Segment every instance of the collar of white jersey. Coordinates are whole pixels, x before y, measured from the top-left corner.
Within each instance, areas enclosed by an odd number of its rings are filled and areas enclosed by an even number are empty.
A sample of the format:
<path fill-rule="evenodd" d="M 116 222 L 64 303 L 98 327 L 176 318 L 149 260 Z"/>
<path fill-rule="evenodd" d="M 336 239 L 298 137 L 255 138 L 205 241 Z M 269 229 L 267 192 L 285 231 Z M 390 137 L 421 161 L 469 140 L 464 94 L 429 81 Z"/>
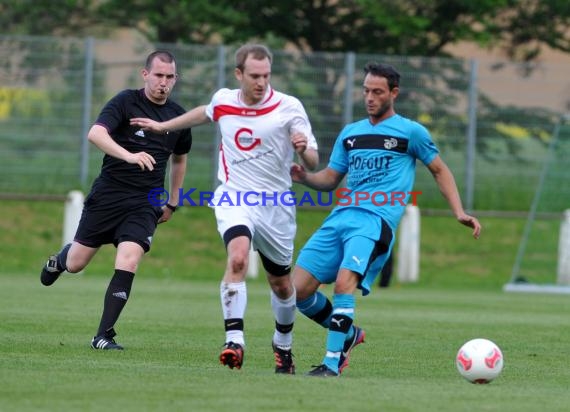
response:
<path fill-rule="evenodd" d="M 245 103 L 242 98 L 242 93 L 240 89 L 239 91 L 238 98 L 240 103 L 248 107 L 255 108 L 263 107 L 264 105 L 268 104 L 275 95 L 274 91 L 270 85 L 268 85 L 264 98 L 261 102 L 254 105 L 250 106 Z"/>

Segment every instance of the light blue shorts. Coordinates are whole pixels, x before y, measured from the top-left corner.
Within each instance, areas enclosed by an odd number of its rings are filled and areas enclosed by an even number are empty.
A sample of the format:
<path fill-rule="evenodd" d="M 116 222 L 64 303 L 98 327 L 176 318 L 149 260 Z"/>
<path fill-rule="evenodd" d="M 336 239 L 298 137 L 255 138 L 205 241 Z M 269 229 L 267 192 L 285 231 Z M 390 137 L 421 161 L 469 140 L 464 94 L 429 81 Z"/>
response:
<path fill-rule="evenodd" d="M 390 253 L 395 239 L 391 229 L 385 221 L 378 216 L 365 210 L 344 208 L 330 214 L 325 220 L 321 226 L 310 238 L 300 252 L 296 264 L 307 271 L 322 284 L 334 283 L 341 268 L 350 270 L 360 275 L 360 281 L 358 286 L 364 296 L 368 294 Z"/>

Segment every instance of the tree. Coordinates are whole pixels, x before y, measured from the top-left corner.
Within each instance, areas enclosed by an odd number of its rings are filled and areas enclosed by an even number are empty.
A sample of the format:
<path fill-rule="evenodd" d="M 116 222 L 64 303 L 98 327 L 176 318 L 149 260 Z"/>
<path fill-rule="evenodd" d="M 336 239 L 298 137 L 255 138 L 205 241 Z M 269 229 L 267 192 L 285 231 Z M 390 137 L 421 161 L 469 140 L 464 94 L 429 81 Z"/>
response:
<path fill-rule="evenodd" d="M 227 44 L 240 43 L 254 38 L 280 40 L 296 46 L 299 50 L 393 54 L 425 56 L 445 56 L 445 46 L 461 41 L 471 41 L 483 46 L 502 48 L 509 57 L 531 60 L 537 57 L 544 45 L 570 53 L 570 3 L 565 0 L 398 0 L 290 0 L 286 2 L 255 0 L 236 2 L 225 0 L 165 0 L 158 2 L 151 0 L 108 0 L 99 2 L 98 15 L 110 24 L 136 28 L 151 41 L 194 43 L 222 42 Z"/>
<path fill-rule="evenodd" d="M 545 45 L 559 51 L 570 52 L 570 3 L 566 0 L 549 0 L 545 1 L 535 0 L 518 0 L 511 3 L 515 3 L 513 12 L 504 11 L 500 19 L 498 19 L 496 31 L 509 57 L 521 61 L 530 61 L 539 56 L 542 49 Z"/>
<path fill-rule="evenodd" d="M 296 0 L 281 2 L 266 0 L 250 0 L 239 2 L 228 0 L 21 0 L 0 5 L 0 22 L 5 32 L 16 34 L 96 35 L 112 28 L 134 28 L 153 43 L 238 44 L 256 39 L 265 42 L 274 49 L 292 45 L 302 52 L 320 51 L 335 52 L 353 51 L 360 54 L 446 57 L 446 46 L 462 41 L 470 41 L 489 48 L 501 48 L 512 60 L 530 63 L 522 67 L 531 72 L 544 46 L 570 53 L 570 2 L 565 0 Z M 448 85 L 466 78 L 461 68 L 426 74 L 426 81 L 441 82 Z M 452 96 L 436 90 L 414 98 L 418 112 L 443 100 L 448 101 Z M 505 119 L 498 107 L 483 96 L 480 101 L 483 110 Z M 307 53 L 305 61 L 316 68 L 327 64 L 321 55 Z M 342 73 L 338 72 L 325 79 L 333 86 L 342 81 Z M 440 127 L 445 130 L 456 115 L 447 113 Z M 536 117 L 536 124 L 548 125 L 549 113 Z M 497 130 L 499 138 L 510 139 L 508 135 Z M 300 82 L 296 77 L 292 82 L 291 90 Z M 335 95 L 322 97 L 334 101 Z"/>
<path fill-rule="evenodd" d="M 158 43 L 235 44 L 257 38 L 274 44 L 287 42 L 304 51 L 354 52 L 425 56 L 445 56 L 445 46 L 461 41 L 472 41 L 484 46 L 502 48 L 508 57 L 522 61 L 536 59 L 545 45 L 561 51 L 570 52 L 570 4 L 567 0 L 361 0 L 290 0 L 286 2 L 277 2 L 270 0 L 251 0 L 240 2 L 227 0 L 21 0 L 0 4 L 0 20 L 4 33 L 19 34 L 92 35 L 119 27 L 136 29 L 150 41 Z"/>
<path fill-rule="evenodd" d="M 100 21 L 95 12 L 94 0 L 20 0 L 0 3 L 0 27 L 2 27 L 3 34 L 22 35 L 80 35 L 85 33 L 89 30 L 93 30 L 93 26 Z"/>
<path fill-rule="evenodd" d="M 500 0 L 490 1 L 435 0 L 401 0 L 396 2 L 389 0 L 313 0 L 309 1 L 295 0 L 284 3 L 276 3 L 260 0 L 240 3 L 237 7 L 246 15 L 255 15 L 256 25 L 249 25 L 251 31 L 252 27 L 260 33 L 273 33 L 306 50 L 321 51 L 356 51 L 360 53 L 401 54 L 428 56 L 442 55 L 444 46 L 455 41 L 468 40 L 484 43 L 489 40 L 488 28 L 492 23 L 492 19 L 505 2 Z"/>
<path fill-rule="evenodd" d="M 235 34 L 232 25 L 225 25 L 221 22 L 233 22 L 238 25 L 243 24 L 247 17 L 232 9 L 232 2 L 227 0 L 163 0 L 159 1 L 151 0 L 108 0 L 99 2 L 98 12 L 104 22 L 111 25 L 129 28 L 134 28 L 144 35 L 150 41 L 160 43 L 184 43 L 205 44 L 225 41 Z"/>

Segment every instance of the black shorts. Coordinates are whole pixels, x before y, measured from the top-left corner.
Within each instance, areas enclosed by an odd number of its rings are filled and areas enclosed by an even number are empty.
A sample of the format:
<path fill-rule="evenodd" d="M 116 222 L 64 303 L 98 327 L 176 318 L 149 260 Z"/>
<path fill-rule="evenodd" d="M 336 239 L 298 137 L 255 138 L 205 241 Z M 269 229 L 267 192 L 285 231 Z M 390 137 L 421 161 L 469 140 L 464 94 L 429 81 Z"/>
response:
<path fill-rule="evenodd" d="M 86 246 L 96 248 L 104 244 L 113 244 L 117 246 L 120 242 L 129 241 L 137 243 L 148 253 L 158 221 L 162 214 L 162 209 L 150 204 L 146 193 L 137 192 L 104 182 L 98 179 L 94 184 L 92 189 L 85 201 L 82 214 L 74 240 L 79 243 Z"/>

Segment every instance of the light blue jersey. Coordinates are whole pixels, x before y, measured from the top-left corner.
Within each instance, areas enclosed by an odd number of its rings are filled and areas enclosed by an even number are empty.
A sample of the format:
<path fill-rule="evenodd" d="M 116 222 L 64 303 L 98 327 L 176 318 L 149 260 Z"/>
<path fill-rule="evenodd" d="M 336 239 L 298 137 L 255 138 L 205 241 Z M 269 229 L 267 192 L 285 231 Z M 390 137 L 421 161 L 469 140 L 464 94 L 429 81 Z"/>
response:
<path fill-rule="evenodd" d="M 375 125 L 371 124 L 368 118 L 348 125 L 341 131 L 335 143 L 328 166 L 340 173 L 346 173 L 347 181 L 346 189 L 341 189 L 340 193 L 345 193 L 339 200 L 339 204 L 333 211 L 333 214 L 344 208 L 362 207 L 386 220 L 393 230 L 397 227 L 413 189 L 415 178 L 415 167 L 417 158 L 426 165 L 430 164 L 439 153 L 427 129 L 418 123 L 397 114 Z"/>
<path fill-rule="evenodd" d="M 417 158 L 428 166 L 439 153 L 426 128 L 418 123 L 396 114 L 374 126 L 366 119 L 347 125 L 340 133 L 334 146 L 328 166 L 347 176 L 347 187 L 339 190 L 338 204 L 301 250 L 296 264 L 313 275 L 320 283 L 327 284 L 335 282 L 339 268 L 348 269 L 361 275 L 359 286 L 364 296 L 368 293 L 391 251 L 395 239 L 393 235 L 408 202 L 415 181 L 415 167 Z"/>

